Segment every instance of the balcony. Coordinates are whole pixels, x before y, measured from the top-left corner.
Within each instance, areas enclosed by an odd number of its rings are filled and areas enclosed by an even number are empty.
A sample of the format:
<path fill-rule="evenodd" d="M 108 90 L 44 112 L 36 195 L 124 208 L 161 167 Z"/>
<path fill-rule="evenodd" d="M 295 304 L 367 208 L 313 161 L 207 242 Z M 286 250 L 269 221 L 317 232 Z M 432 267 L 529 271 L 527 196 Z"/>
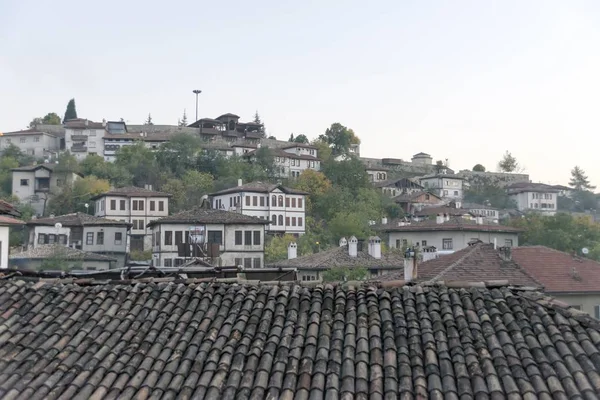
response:
<path fill-rule="evenodd" d="M 79 145 L 73 145 L 70 150 L 72 152 L 87 152 L 87 146 Z"/>
<path fill-rule="evenodd" d="M 72 141 L 77 142 L 83 142 L 88 140 L 88 136 L 84 135 L 72 135 L 71 137 Z"/>
<path fill-rule="evenodd" d="M 35 192 L 48 192 L 50 188 L 50 178 L 36 178 L 35 181 Z"/>

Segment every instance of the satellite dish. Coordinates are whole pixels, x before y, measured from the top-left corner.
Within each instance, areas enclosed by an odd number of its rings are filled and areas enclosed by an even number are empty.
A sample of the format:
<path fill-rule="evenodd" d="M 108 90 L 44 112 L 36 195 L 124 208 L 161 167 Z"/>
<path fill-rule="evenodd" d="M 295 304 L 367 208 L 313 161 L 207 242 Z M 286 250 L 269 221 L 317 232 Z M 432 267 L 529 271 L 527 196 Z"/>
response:
<path fill-rule="evenodd" d="M 588 248 L 584 248 L 586 247 L 582 248 L 582 250 L 581 250 L 584 255 L 587 255 L 589 252 Z"/>
<path fill-rule="evenodd" d="M 62 224 L 59 222 L 58 222 L 53 226 L 57 229 L 61 229 L 62 228 Z"/>

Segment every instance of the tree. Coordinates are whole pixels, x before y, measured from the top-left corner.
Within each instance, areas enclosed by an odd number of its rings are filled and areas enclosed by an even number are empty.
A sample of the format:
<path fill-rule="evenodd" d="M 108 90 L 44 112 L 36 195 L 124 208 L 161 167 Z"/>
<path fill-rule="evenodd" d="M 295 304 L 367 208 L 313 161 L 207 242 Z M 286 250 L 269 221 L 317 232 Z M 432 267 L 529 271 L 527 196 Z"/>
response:
<path fill-rule="evenodd" d="M 253 122 L 258 124 L 262 124 L 262 122 L 259 115 L 258 111 L 256 111 L 254 117 Z"/>
<path fill-rule="evenodd" d="M 67 107 L 64 115 L 63 122 L 64 123 L 69 120 L 78 118 L 76 109 L 75 100 L 76 99 L 70 99 L 67 105 Z"/>
<path fill-rule="evenodd" d="M 114 187 L 122 187 L 131 185 L 132 175 L 126 170 L 119 167 L 114 163 L 106 161 L 102 156 L 90 154 L 79 163 L 80 171 L 84 176 L 93 175 L 101 179 L 107 179 Z"/>
<path fill-rule="evenodd" d="M 134 186 L 143 187 L 147 184 L 158 187 L 157 183 L 159 182 L 160 172 L 159 168 L 152 150 L 148 149 L 142 141 L 137 141 L 132 145 L 126 146 L 122 146 L 116 153 L 115 165 L 122 170 L 128 171 L 131 175 L 131 182 Z"/>
<path fill-rule="evenodd" d="M 583 169 L 582 170 L 579 166 L 575 166 L 571 171 L 571 178 L 569 184 L 574 190 L 579 191 L 593 190 L 597 187 L 592 186 L 588 178 Z"/>
<path fill-rule="evenodd" d="M 294 187 L 299 190 L 300 190 L 310 193 L 306 200 L 306 209 L 311 212 L 314 199 L 330 190 L 332 186 L 331 181 L 321 172 L 310 169 L 305 169 L 296 180 Z"/>
<path fill-rule="evenodd" d="M 294 134 L 292 133 L 291 132 L 290 137 L 288 140 L 290 142 L 294 142 L 295 138 L 294 139 Z"/>
<path fill-rule="evenodd" d="M 331 159 L 332 154 L 332 150 L 329 146 L 329 144 L 321 139 L 315 139 L 317 140 L 313 140 L 310 144 L 315 147 L 317 148 L 317 154 L 318 158 L 322 160 L 323 163 L 326 162 Z"/>
<path fill-rule="evenodd" d="M 59 125 L 61 124 L 61 120 L 58 114 L 52 112 L 47 114 L 42 118 L 34 118 L 30 123 L 28 127 L 33 128 L 38 125 L 42 124 L 51 125 Z"/>
<path fill-rule="evenodd" d="M 12 192 L 12 169 L 19 167 L 19 163 L 15 158 L 8 156 L 3 155 L 0 159 L 0 197 L 11 196 Z"/>
<path fill-rule="evenodd" d="M 154 125 L 152 119 L 151 114 L 149 113 L 147 118 L 144 122 L 144 125 Z"/>
<path fill-rule="evenodd" d="M 515 157 L 508 151 L 506 151 L 503 157 L 498 164 L 498 168 L 501 172 L 510 173 L 518 173 L 522 171 L 522 168 Z"/>
<path fill-rule="evenodd" d="M 351 129 L 348 128 L 339 123 L 334 123 L 328 128 L 324 134 L 319 136 L 319 139 L 327 143 L 332 150 L 332 155 L 336 157 L 340 155 L 347 155 L 349 152 L 350 145 L 355 144 L 360 144 L 360 140 Z"/>
<path fill-rule="evenodd" d="M 325 271 L 321 274 L 324 282 L 337 282 L 354 281 L 358 281 L 367 279 L 369 274 L 367 269 L 363 267 L 336 267 Z"/>
<path fill-rule="evenodd" d="M 186 133 L 180 133 L 173 136 L 171 140 L 161 145 L 159 149 L 155 154 L 156 159 L 159 167 L 162 171 L 170 171 L 176 176 L 181 176 L 188 170 L 193 169 L 196 163 L 198 153 L 201 149 L 201 140 L 199 136 Z"/>
<path fill-rule="evenodd" d="M 485 172 L 486 170 L 486 168 L 481 164 L 477 164 L 473 167 L 472 171 L 479 172 Z"/>
<path fill-rule="evenodd" d="M 322 164 L 322 170 L 325 175 L 334 185 L 338 185 L 353 190 L 370 186 L 369 185 L 369 179 L 363 163 L 357 157 L 351 157 L 341 161 L 330 160 Z"/>
<path fill-rule="evenodd" d="M 86 212 L 93 213 L 93 206 L 91 202 L 91 198 L 99 194 L 106 192 L 110 190 L 110 183 L 106 180 L 91 176 L 78 179 L 73 183 L 64 185 L 59 193 L 52 196 L 48 204 L 48 212 L 60 215 L 76 212 Z M 88 203 L 88 208 L 84 206 Z M 89 206 L 92 206 L 90 210 Z"/>
<path fill-rule="evenodd" d="M 28 155 L 25 153 L 18 147 L 12 143 L 6 147 L 0 152 L 2 157 L 1 158 L 11 158 L 17 161 L 19 167 L 32 165 L 35 160 L 33 156 Z"/>
<path fill-rule="evenodd" d="M 181 119 L 178 122 L 178 126 L 182 127 L 186 127 L 188 124 L 187 116 L 186 114 L 186 110 L 184 109 L 183 115 Z"/>
<path fill-rule="evenodd" d="M 190 209 L 201 204 L 202 197 L 212 191 L 214 187 L 213 177 L 209 174 L 192 170 L 188 170 L 184 174 L 181 179 L 174 178 L 168 179 L 166 183 L 161 186 L 161 190 L 172 195 L 170 206 L 173 212 Z"/>
<path fill-rule="evenodd" d="M 261 119 L 259 115 L 258 111 L 256 111 L 254 117 L 253 122 L 261 125 L 260 131 L 261 135 L 262 138 L 266 137 L 266 128 L 264 123 Z"/>
<path fill-rule="evenodd" d="M 302 134 L 298 135 L 291 141 L 298 143 L 308 144 L 309 142 L 309 141 L 306 135 Z"/>

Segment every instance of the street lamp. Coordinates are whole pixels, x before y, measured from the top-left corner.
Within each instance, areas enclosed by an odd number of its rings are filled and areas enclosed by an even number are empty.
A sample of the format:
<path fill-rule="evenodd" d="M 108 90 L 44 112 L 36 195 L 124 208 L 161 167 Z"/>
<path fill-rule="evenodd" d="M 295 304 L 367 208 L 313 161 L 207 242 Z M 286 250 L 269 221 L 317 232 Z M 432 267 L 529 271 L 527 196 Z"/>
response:
<path fill-rule="evenodd" d="M 196 117 L 194 122 L 198 121 L 198 95 L 203 91 L 196 89 L 192 91 L 196 96 Z"/>

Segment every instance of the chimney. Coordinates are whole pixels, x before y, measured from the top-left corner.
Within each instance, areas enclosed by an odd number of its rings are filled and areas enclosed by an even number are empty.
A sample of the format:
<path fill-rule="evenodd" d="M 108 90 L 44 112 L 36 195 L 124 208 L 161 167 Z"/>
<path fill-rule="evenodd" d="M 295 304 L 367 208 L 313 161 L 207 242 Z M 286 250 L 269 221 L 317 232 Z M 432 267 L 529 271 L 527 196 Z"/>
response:
<path fill-rule="evenodd" d="M 478 216 L 477 215 L 476 220 L 477 225 L 483 225 L 483 218 L 482 216 Z"/>
<path fill-rule="evenodd" d="M 436 217 L 436 223 L 438 224 L 442 224 L 444 221 L 444 216 L 443 216 L 440 214 L 439 213 Z"/>
<path fill-rule="evenodd" d="M 508 262 L 512 261 L 512 251 L 511 247 L 506 246 L 504 247 L 499 247 L 499 255 L 501 259 Z"/>
<path fill-rule="evenodd" d="M 497 248 L 497 238 L 494 238 L 493 243 L 493 249 L 496 250 Z"/>
<path fill-rule="evenodd" d="M 368 254 L 372 257 L 376 259 L 381 259 L 381 240 L 378 236 L 373 236 L 369 238 L 368 250 Z"/>
<path fill-rule="evenodd" d="M 356 237 L 355 236 L 351 236 L 348 242 L 348 253 L 350 257 L 355 258 L 357 257 L 358 251 L 358 241 Z"/>
<path fill-rule="evenodd" d="M 450 214 L 448 213 L 449 214 L 444 214 L 444 221 L 447 222 L 450 220 Z"/>
<path fill-rule="evenodd" d="M 297 244 L 294 242 L 290 242 L 288 246 L 288 259 L 293 259 L 297 258 Z"/>
<path fill-rule="evenodd" d="M 381 220 L 382 225 L 387 225 L 388 221 L 387 217 L 382 217 L 382 222 Z"/>
<path fill-rule="evenodd" d="M 238 187 L 242 186 L 243 181 L 241 180 L 243 179 L 238 179 L 237 184 Z"/>
<path fill-rule="evenodd" d="M 339 247 L 343 247 L 348 245 L 348 243 L 345 237 L 342 237 L 339 241 Z"/>

